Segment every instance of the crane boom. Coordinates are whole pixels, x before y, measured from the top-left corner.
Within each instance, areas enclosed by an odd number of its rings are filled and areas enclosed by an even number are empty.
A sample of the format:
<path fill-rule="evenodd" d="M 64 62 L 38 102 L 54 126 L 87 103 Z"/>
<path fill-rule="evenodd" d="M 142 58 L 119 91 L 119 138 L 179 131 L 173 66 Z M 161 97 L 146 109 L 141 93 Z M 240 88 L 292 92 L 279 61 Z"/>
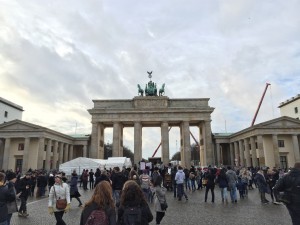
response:
<path fill-rule="evenodd" d="M 260 108 L 266 92 L 269 85 L 272 85 L 270 83 L 266 83 L 266 86 L 260 101 L 257 109 L 251 124 L 251 126 L 253 126 L 255 122 L 256 118 Z"/>

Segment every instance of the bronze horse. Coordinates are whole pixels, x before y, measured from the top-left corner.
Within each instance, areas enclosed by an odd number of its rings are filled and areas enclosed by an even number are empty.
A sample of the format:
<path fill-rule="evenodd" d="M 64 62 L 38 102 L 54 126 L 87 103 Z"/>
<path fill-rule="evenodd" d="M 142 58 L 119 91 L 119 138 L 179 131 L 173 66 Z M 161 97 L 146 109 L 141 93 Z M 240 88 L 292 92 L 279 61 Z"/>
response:
<path fill-rule="evenodd" d="M 165 88 L 165 84 L 164 82 L 162 86 L 159 90 L 159 96 L 163 96 L 164 93 L 165 95 L 164 86 Z"/>
<path fill-rule="evenodd" d="M 140 86 L 139 84 L 137 85 L 138 89 L 138 95 L 139 95 L 143 96 L 144 92 L 144 91 Z"/>

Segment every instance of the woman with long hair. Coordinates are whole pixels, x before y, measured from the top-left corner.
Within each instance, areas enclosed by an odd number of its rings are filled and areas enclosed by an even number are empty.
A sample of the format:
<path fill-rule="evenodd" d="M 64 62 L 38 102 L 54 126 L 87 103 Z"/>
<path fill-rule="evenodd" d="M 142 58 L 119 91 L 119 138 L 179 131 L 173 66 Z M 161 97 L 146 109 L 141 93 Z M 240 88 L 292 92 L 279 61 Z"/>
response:
<path fill-rule="evenodd" d="M 118 209 L 118 225 L 123 225 L 128 218 L 128 210 L 137 211 L 141 214 L 136 216 L 139 218 L 134 218 L 136 219 L 134 220 L 139 222 L 139 224 L 147 225 L 153 220 L 153 216 L 151 211 L 148 205 L 144 195 L 139 185 L 133 180 L 127 180 L 124 185 L 121 196 L 120 205 Z"/>
<path fill-rule="evenodd" d="M 56 225 L 66 225 L 66 224 L 62 218 L 64 214 L 70 210 L 70 191 L 68 185 L 62 181 L 62 177 L 60 174 L 56 174 L 58 175 L 55 175 L 55 183 L 51 188 L 49 193 L 48 210 L 50 214 L 54 214 L 57 222 Z M 57 209 L 56 201 L 60 199 L 65 199 L 67 203 L 66 207 L 63 209 Z"/>
<path fill-rule="evenodd" d="M 104 220 L 107 220 L 108 224 L 111 225 L 116 225 L 116 215 L 114 203 L 112 195 L 112 189 L 110 183 L 107 181 L 101 181 L 100 183 L 96 185 L 92 198 L 85 204 L 82 214 L 81 213 L 80 225 L 84 225 L 89 221 L 94 218 L 98 220 L 100 217 Z M 95 216 L 90 216 L 93 215 Z"/>

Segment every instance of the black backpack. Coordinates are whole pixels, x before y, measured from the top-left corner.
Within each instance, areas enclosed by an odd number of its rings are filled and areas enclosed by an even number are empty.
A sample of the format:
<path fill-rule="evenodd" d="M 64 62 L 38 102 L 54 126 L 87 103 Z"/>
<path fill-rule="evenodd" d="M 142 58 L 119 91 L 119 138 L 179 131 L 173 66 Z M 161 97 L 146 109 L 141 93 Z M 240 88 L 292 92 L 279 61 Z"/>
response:
<path fill-rule="evenodd" d="M 141 222 L 142 216 L 142 212 L 141 207 L 137 206 L 136 207 L 132 207 L 126 206 L 124 210 L 123 219 L 123 224 L 126 225 L 140 225 L 143 223 Z"/>

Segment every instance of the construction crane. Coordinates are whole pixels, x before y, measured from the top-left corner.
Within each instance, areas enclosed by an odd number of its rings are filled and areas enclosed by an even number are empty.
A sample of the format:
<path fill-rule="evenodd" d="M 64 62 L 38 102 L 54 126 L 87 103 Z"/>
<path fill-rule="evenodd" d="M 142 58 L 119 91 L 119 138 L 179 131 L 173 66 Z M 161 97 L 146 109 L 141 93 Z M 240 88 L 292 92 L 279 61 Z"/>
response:
<path fill-rule="evenodd" d="M 262 103 L 266 92 L 268 88 L 268 86 L 272 85 L 270 83 L 266 83 L 266 86 L 260 101 L 257 109 L 251 124 L 251 126 L 253 126 L 255 122 L 256 118 Z"/>
<path fill-rule="evenodd" d="M 155 156 L 162 143 L 160 141 L 160 143 L 156 149 L 155 150 L 152 156 L 152 158 Z M 197 147 L 198 145 L 200 149 L 200 146 L 198 142 L 192 133 L 190 131 L 190 134 L 196 143 Z M 168 131 L 170 131 L 172 127 L 170 127 Z"/>

